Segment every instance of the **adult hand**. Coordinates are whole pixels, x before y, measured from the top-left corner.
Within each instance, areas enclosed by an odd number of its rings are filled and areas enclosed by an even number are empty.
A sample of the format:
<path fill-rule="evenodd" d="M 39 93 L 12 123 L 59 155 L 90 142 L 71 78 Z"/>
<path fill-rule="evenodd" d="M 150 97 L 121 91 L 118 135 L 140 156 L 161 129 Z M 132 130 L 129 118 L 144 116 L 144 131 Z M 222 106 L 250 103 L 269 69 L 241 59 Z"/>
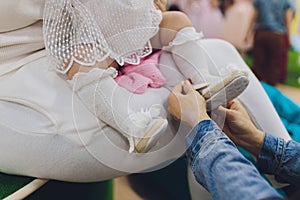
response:
<path fill-rule="evenodd" d="M 223 116 L 226 116 L 225 123 L 223 131 L 228 135 L 235 144 L 240 146 L 244 148 L 256 156 L 258 156 L 260 151 L 263 144 L 264 137 L 264 133 L 256 128 L 248 114 L 246 110 L 238 100 L 233 100 L 227 104 L 227 108 L 221 107 L 218 108 L 217 113 Z"/>
<path fill-rule="evenodd" d="M 184 82 L 175 86 L 168 98 L 168 109 L 169 113 L 177 119 L 187 123 L 188 124 L 192 127 L 196 126 L 199 122 L 208 119 L 209 121 L 210 117 L 207 115 L 206 110 L 206 103 L 204 99 L 193 87 L 189 81 L 184 81 Z"/>

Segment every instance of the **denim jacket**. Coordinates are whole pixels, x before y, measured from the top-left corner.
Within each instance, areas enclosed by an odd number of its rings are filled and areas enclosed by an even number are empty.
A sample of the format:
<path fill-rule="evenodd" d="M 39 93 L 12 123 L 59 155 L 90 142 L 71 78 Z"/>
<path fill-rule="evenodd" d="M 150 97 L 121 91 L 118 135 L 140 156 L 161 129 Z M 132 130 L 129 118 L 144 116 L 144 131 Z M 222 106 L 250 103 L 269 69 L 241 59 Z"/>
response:
<path fill-rule="evenodd" d="M 259 171 L 263 173 L 275 175 L 276 180 L 283 183 L 288 183 L 293 185 L 300 186 L 300 144 L 292 140 L 287 142 L 281 138 L 277 138 L 267 133 L 266 133 L 262 149 L 258 158 L 257 163 Z"/>
<path fill-rule="evenodd" d="M 222 199 L 238 200 L 271 199 L 278 199 L 282 198 L 277 192 L 266 180 L 262 178 L 255 166 L 249 161 L 239 152 L 234 144 L 220 129 L 212 120 L 206 120 L 199 123 L 186 138 L 186 140 L 188 147 L 187 154 L 196 180 L 207 189 L 215 200 Z M 291 172 L 287 168 L 295 166 L 291 163 L 285 167 L 277 167 L 287 162 L 282 163 L 282 160 L 290 160 L 285 156 L 281 155 L 285 144 L 282 140 L 273 139 L 271 135 L 267 135 L 264 143 L 262 152 L 259 158 L 260 170 L 270 173 L 281 173 L 287 173 Z M 280 178 L 287 178 L 292 176 L 281 175 Z M 272 159 L 273 155 L 275 155 L 276 159 Z M 279 147 L 274 149 L 273 145 Z M 292 173 L 297 171 L 295 168 Z M 298 167 L 299 165 L 299 158 L 298 160 Z"/>

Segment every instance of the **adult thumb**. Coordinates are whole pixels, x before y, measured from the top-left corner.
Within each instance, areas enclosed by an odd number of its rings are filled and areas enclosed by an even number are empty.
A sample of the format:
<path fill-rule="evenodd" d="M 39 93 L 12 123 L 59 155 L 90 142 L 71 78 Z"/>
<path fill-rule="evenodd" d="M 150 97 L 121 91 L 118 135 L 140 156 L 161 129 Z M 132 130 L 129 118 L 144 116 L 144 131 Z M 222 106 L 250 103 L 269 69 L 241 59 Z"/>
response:
<path fill-rule="evenodd" d="M 184 93 L 187 94 L 194 91 L 194 88 L 191 83 L 187 80 L 185 80 L 182 86 L 183 88 Z"/>
<path fill-rule="evenodd" d="M 221 116 L 226 117 L 226 116 L 228 109 L 222 106 L 219 106 L 214 112 L 215 114 Z"/>

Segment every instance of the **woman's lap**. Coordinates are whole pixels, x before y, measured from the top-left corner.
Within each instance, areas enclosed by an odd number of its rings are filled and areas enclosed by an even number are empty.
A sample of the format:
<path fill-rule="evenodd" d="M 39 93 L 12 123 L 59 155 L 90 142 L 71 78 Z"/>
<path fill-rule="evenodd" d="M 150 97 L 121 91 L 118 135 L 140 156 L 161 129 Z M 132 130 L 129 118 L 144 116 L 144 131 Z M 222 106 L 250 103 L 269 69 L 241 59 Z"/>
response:
<path fill-rule="evenodd" d="M 43 66 L 48 62 L 43 58 L 26 65 L 16 72 L 1 78 L 0 102 L 2 118 L 0 128 L 2 136 L 0 148 L 0 152 L 5 155 L 1 156 L 1 164 L 0 168 L 2 172 L 46 178 L 70 181 L 98 181 L 98 179 L 107 179 L 112 174 L 118 174 L 115 170 L 110 169 L 95 160 L 85 149 L 82 137 L 87 141 L 92 140 L 94 134 L 100 134 L 98 125 L 95 120 L 84 107 L 80 106 L 77 99 L 72 97 L 71 91 L 63 80 Z M 72 117 L 77 115 L 73 110 L 79 112 L 83 115 L 77 122 Z M 85 130 L 82 134 L 76 130 Z M 98 173 L 100 176 L 94 176 Z"/>
<path fill-rule="evenodd" d="M 53 71 L 49 71 L 46 58 L 42 58 L 24 66 L 17 71 L 1 77 L 0 103 L 1 115 L 0 131 L 2 135 L 0 143 L 0 171 L 8 173 L 69 181 L 81 182 L 100 181 L 134 172 L 149 171 L 165 166 L 179 157 L 184 151 L 183 139 L 173 140 L 175 130 L 171 126 L 154 151 L 148 154 L 143 155 L 129 154 L 127 140 L 112 128 L 97 120 L 84 106 L 72 92 L 67 83 Z M 150 89 L 143 96 L 134 94 L 130 100 L 136 110 L 155 104 L 165 104 L 169 91 L 166 87 L 158 89 Z M 174 153 L 174 145 L 178 146 L 179 142 L 182 148 Z"/>

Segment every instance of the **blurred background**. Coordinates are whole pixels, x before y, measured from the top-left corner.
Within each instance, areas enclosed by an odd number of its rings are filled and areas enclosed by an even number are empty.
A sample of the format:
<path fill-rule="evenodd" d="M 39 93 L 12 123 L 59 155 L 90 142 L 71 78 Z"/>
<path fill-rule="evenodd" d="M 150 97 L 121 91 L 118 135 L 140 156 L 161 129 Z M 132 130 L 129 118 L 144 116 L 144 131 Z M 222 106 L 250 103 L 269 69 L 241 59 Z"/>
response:
<path fill-rule="evenodd" d="M 168 0 L 168 10 L 179 10 L 187 14 L 198 31 L 203 32 L 205 38 L 219 38 L 227 41 L 234 45 L 249 66 L 252 67 L 252 60 L 253 40 L 254 34 L 253 27 L 251 27 L 251 19 L 254 14 L 253 0 Z M 299 57 L 300 47 L 300 37 L 299 14 L 300 0 L 289 0 L 293 6 L 291 9 L 291 16 L 289 20 L 289 29 L 286 33 L 289 41 L 288 48 L 287 73 L 285 80 L 279 82 L 286 85 L 300 88 L 300 61 Z"/>

